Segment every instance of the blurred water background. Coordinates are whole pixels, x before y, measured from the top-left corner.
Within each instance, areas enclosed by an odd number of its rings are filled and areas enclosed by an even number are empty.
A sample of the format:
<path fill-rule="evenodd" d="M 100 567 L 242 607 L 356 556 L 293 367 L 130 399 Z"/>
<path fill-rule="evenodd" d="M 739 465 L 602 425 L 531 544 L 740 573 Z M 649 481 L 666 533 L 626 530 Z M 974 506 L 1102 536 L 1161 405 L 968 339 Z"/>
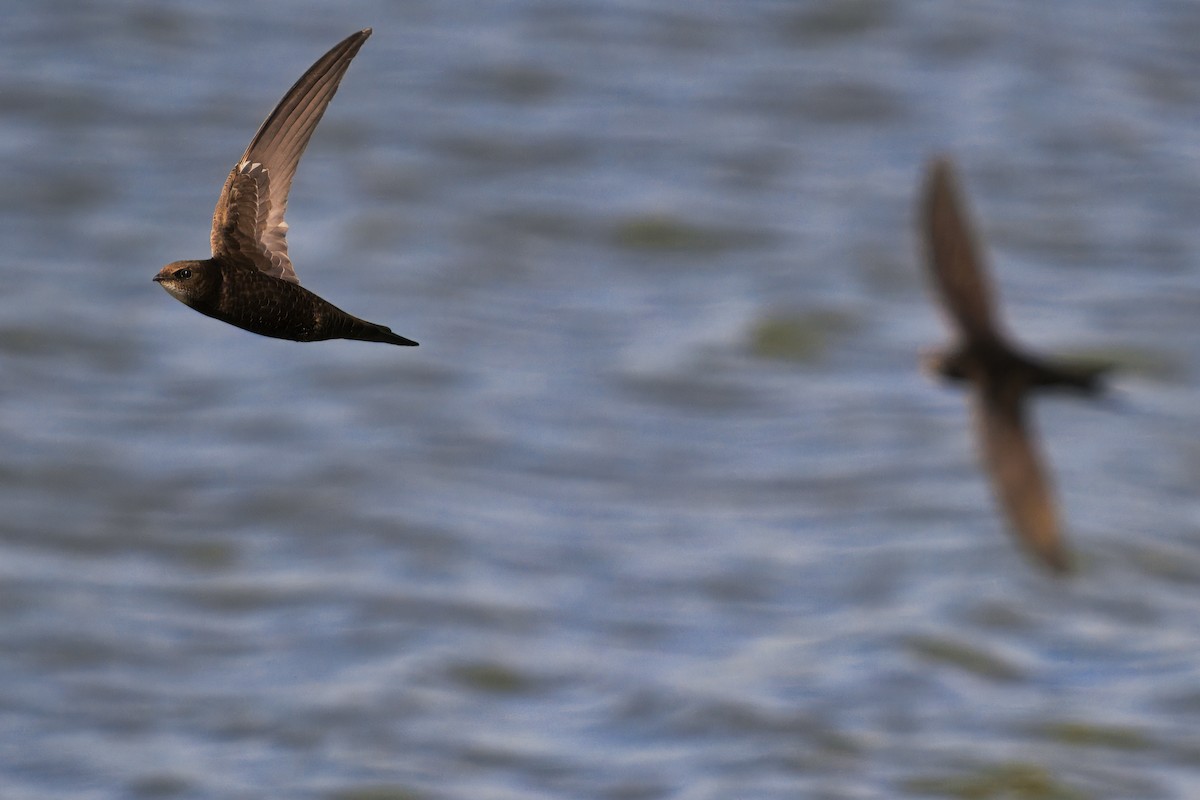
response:
<path fill-rule="evenodd" d="M 23 798 L 320 798 L 324 800 L 890 798 L 894 797 L 1183 798 L 1200 796 L 1200 95 L 1200 6 L 1189 2 L 806 0 L 510 0 L 178 3 L 59 0 L 6 6 L 0 55 L 0 797 Z M 1023 340 L 1052 351 L 1117 356 L 1129 365 L 1107 405 L 1047 399 L 1036 408 L 1081 570 L 1071 581 L 1053 581 L 1012 546 L 975 464 L 964 399 L 917 374 L 917 352 L 946 338 L 918 262 L 912 203 L 923 162 L 938 150 L 954 153 L 992 256 L 1006 317 Z M 211 209 L 227 171 L 284 90 L 328 47 L 360 27 L 374 26 L 302 162 L 289 207 L 291 253 L 305 287 L 421 343 L 417 350 L 343 341 L 302 345 L 258 337 L 190 312 L 149 281 L 163 262 L 207 256 Z"/>

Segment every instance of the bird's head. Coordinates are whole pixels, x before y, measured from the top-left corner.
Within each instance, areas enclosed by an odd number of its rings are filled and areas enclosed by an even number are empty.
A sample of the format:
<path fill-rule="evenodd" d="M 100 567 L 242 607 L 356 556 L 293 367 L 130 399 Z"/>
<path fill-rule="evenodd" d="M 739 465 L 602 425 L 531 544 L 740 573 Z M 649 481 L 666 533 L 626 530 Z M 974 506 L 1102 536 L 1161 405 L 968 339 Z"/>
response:
<path fill-rule="evenodd" d="M 928 375 L 949 381 L 956 382 L 967 379 L 968 373 L 965 363 L 965 358 L 961 351 L 933 350 L 923 350 L 920 354 L 920 363 L 922 370 Z"/>
<path fill-rule="evenodd" d="M 192 305 L 206 296 L 213 289 L 213 273 L 216 266 L 210 261 L 202 261 L 187 260 L 173 262 L 163 267 L 153 279 L 175 298 L 188 305 Z"/>

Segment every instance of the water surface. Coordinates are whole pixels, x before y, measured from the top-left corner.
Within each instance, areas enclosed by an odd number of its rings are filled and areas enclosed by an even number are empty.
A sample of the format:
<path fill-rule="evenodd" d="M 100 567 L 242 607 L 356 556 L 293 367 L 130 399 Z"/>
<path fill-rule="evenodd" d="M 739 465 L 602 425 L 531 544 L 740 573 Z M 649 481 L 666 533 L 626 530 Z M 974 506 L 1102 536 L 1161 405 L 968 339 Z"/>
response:
<path fill-rule="evenodd" d="M 717 2 L 211 2 L 195 8 L 66 0 L 14 9 L 0 32 L 0 236 L 0 743 L 0 792 L 6 798 L 576 798 L 1191 797 L 1200 789 L 1200 529 L 1200 386 L 1199 12 L 1189 3 Z M 975 467 L 964 399 L 916 374 L 916 352 L 945 338 L 918 264 L 911 206 L 923 162 L 938 150 L 955 154 L 991 250 L 1006 317 L 1022 339 L 1053 351 L 1118 355 L 1130 365 L 1105 406 L 1050 399 L 1036 408 L 1081 569 L 1069 582 L 1049 579 L 1012 547 Z M 289 205 L 291 255 L 305 285 L 337 304 L 422 342 L 417 350 L 339 341 L 304 345 L 259 338 L 190 312 L 149 282 L 163 262 L 206 255 L 211 208 L 226 172 L 281 93 L 330 45 L 363 26 L 374 26 L 302 163 Z"/>

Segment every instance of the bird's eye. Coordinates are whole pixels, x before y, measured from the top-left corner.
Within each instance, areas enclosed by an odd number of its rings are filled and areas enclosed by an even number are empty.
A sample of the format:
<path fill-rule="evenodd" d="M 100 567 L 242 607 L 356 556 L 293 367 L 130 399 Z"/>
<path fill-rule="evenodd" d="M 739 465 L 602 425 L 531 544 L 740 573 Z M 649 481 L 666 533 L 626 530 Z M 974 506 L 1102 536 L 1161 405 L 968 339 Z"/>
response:
<path fill-rule="evenodd" d="M 191 269 L 187 268 L 178 270 L 174 273 L 174 277 L 180 279 L 185 280 L 191 277 L 192 273 Z"/>

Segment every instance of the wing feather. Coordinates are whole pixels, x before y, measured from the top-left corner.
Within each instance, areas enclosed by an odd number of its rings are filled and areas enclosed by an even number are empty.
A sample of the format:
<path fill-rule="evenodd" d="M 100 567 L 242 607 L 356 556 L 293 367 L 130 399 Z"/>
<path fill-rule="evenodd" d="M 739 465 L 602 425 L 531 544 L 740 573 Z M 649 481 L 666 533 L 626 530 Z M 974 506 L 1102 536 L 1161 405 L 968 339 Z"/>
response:
<path fill-rule="evenodd" d="M 1020 541 L 1051 568 L 1061 572 L 1069 569 L 1069 560 L 1062 538 L 1051 485 L 1035 443 L 1035 436 L 1024 412 L 1023 390 L 1018 382 L 984 378 L 975 385 L 975 409 L 985 467 L 1001 508 Z"/>
<path fill-rule="evenodd" d="M 939 156 L 928 165 L 921 203 L 921 225 L 925 238 L 927 262 L 944 307 L 964 335 L 974 341 L 993 341 L 1000 338 L 993 310 L 993 293 L 986 271 L 986 265 L 970 223 L 951 159 Z"/>
<path fill-rule="evenodd" d="M 290 188 L 299 161 L 314 131 L 353 58 L 371 33 L 371 29 L 365 29 L 346 38 L 323 56 L 295 83 L 264 122 L 229 175 L 214 210 L 211 244 L 214 257 L 224 256 L 247 260 L 264 273 L 295 283 L 299 283 L 287 251 L 285 215 Z"/>

